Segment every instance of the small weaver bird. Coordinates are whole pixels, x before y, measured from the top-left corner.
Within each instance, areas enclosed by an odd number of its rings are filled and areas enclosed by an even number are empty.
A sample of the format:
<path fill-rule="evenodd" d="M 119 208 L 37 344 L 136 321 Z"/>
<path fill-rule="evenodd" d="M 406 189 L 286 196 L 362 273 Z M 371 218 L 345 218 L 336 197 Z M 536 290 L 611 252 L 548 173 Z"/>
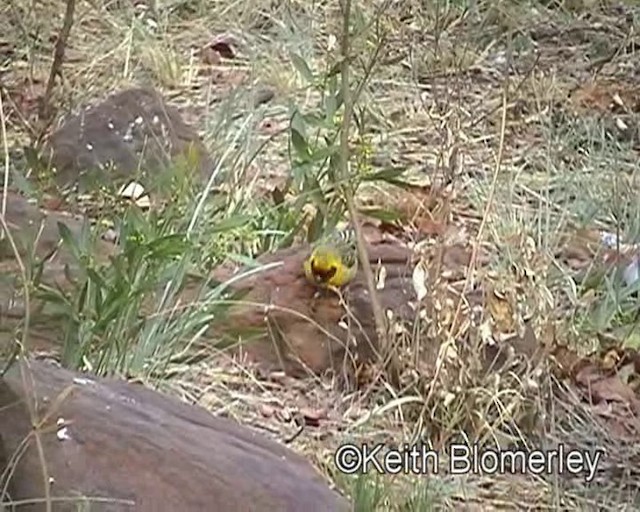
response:
<path fill-rule="evenodd" d="M 337 231 L 315 243 L 309 256 L 304 262 L 304 270 L 307 280 L 313 284 L 328 287 L 339 288 L 347 284 L 355 277 L 358 265 L 357 249 L 354 230 L 350 229 Z"/>

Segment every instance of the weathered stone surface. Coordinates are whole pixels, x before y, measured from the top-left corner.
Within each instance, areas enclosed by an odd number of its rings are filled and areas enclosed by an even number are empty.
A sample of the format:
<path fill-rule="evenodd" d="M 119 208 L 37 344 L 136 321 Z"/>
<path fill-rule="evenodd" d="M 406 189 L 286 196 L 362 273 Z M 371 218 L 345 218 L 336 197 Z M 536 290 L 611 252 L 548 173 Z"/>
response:
<path fill-rule="evenodd" d="M 348 378 L 360 363 L 373 362 L 376 358 L 376 343 L 375 323 L 365 278 L 361 269 L 352 283 L 343 289 L 341 297 L 330 290 L 322 291 L 308 282 L 303 273 L 303 262 L 309 253 L 309 247 L 293 247 L 259 258 L 261 264 L 279 263 L 281 265 L 233 283 L 232 289 L 244 293 L 240 302 L 229 309 L 226 317 L 212 326 L 210 336 L 214 338 L 229 334 L 233 338 L 251 331 L 252 337 L 246 336 L 238 349 L 251 361 L 298 376 L 321 373 L 329 369 Z M 373 239 L 368 248 L 371 265 L 376 269 L 384 267 L 385 276 L 384 287 L 378 291 L 383 310 L 391 310 L 396 318 L 411 319 L 415 313 L 410 304 L 416 301 L 415 292 L 411 287 L 412 251 L 403 245 Z M 224 281 L 230 277 L 231 269 L 220 268 L 213 272 L 217 279 Z"/>
<path fill-rule="evenodd" d="M 58 186 L 63 187 L 78 183 L 81 188 L 91 189 L 93 184 L 120 178 L 136 178 L 150 188 L 154 180 L 145 180 L 146 175 L 152 176 L 180 158 L 195 165 L 202 177 L 206 176 L 212 169 L 212 161 L 195 129 L 186 123 L 177 109 L 167 104 L 158 92 L 150 88 L 132 88 L 115 93 L 103 100 L 85 108 L 79 113 L 68 117 L 50 137 L 44 152 L 45 159 L 56 169 L 55 181 Z"/>
<path fill-rule="evenodd" d="M 308 462 L 285 447 L 231 421 L 215 417 L 198 407 L 185 404 L 139 385 L 122 381 L 97 379 L 74 373 L 42 360 L 30 360 L 24 367 L 28 385 L 26 394 L 18 364 L 14 365 L 0 383 L 0 432 L 6 456 L 19 452 L 21 443 L 27 438 L 26 450 L 17 459 L 8 489 L 13 500 L 35 499 L 44 497 L 42 468 L 24 401 L 36 395 L 38 419 L 47 418 L 39 430 L 52 497 L 103 498 L 91 503 L 90 510 L 104 512 L 128 511 L 145 512 L 259 511 L 298 512 L 305 510 L 326 512 L 350 510 L 346 500 L 330 489 Z M 52 506 L 55 512 L 77 511 L 80 500 L 70 501 L 59 500 Z M 45 510 L 44 503 L 20 506 L 21 511 Z"/>

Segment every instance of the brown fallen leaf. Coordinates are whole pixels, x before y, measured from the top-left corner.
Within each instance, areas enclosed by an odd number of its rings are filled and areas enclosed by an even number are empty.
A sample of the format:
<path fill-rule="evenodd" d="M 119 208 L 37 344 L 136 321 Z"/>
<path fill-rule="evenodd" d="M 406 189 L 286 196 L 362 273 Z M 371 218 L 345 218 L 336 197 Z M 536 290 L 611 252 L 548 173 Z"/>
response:
<path fill-rule="evenodd" d="M 305 425 L 310 426 L 316 427 L 320 426 L 321 420 L 325 420 L 329 418 L 328 417 L 327 410 L 323 408 L 308 408 L 304 407 L 299 412 L 304 420 Z"/>
<path fill-rule="evenodd" d="M 602 376 L 594 366 L 586 366 L 575 377 L 576 383 L 584 387 L 589 394 L 590 402 L 596 404 L 602 401 L 615 402 L 619 402 L 625 404 L 632 411 L 636 413 L 640 413 L 640 402 L 631 388 L 620 379 L 618 375 L 606 377 Z"/>
<path fill-rule="evenodd" d="M 608 351 L 604 356 L 602 362 L 603 369 L 608 370 L 613 370 L 620 361 L 620 356 L 617 350 L 613 349 Z"/>
<path fill-rule="evenodd" d="M 234 48 L 237 44 L 237 41 L 232 36 L 226 35 L 220 35 L 213 40 L 204 47 L 203 50 L 206 49 L 210 50 L 216 53 L 220 58 L 227 59 L 234 59 L 236 56 L 236 52 Z"/>
<path fill-rule="evenodd" d="M 272 417 L 275 413 L 275 408 L 267 404 L 260 404 L 259 409 L 260 412 L 263 417 L 267 418 Z"/>

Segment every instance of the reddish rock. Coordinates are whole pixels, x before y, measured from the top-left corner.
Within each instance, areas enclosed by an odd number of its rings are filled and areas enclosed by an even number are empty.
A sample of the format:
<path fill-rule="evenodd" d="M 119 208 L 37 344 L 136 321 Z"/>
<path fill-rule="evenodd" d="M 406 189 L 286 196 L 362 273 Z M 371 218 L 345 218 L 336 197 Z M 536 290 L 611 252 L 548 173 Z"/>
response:
<path fill-rule="evenodd" d="M 23 367 L 31 389 L 25 394 L 19 364 L 15 364 L 0 383 L 0 436 L 4 445 L 4 456 L 9 459 L 27 439 L 26 450 L 18 456 L 8 489 L 13 501 L 43 498 L 44 476 L 24 399 L 37 396 L 38 417 L 43 423 L 39 429 L 52 497 L 80 497 L 76 500 L 53 502 L 55 512 L 76 511 L 82 497 L 100 499 L 91 503 L 91 510 L 103 512 L 128 511 L 145 512 L 260 511 L 277 512 L 306 510 L 324 512 L 350 510 L 346 500 L 330 489 L 308 462 L 284 446 L 229 420 L 215 417 L 199 407 L 189 405 L 141 386 L 122 381 L 99 379 L 65 370 L 52 363 L 41 360 L 30 360 Z M 45 504 L 41 503 L 19 507 L 22 512 L 45 510 Z"/>

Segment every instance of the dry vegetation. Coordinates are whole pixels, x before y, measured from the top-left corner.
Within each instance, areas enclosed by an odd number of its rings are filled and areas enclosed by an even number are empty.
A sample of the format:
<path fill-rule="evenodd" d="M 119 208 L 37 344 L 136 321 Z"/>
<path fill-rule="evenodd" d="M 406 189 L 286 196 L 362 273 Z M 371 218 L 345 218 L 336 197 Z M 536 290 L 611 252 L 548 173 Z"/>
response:
<path fill-rule="evenodd" d="M 414 277 L 423 308 L 409 327 L 393 329 L 394 350 L 401 366 L 399 386 L 374 378 L 356 391 L 345 391 L 320 378 L 297 380 L 282 376 L 265 379 L 210 350 L 199 352 L 198 360 L 166 359 L 180 337 L 198 338 L 196 313 L 177 313 L 170 291 L 154 303 L 158 314 L 131 333 L 131 297 L 115 286 L 119 274 L 105 274 L 113 320 L 98 333 L 103 341 L 122 339 L 136 347 L 136 362 L 127 367 L 85 357 L 95 371 L 133 374 L 187 400 L 259 428 L 308 455 L 363 510 L 499 509 L 636 510 L 639 463 L 637 281 L 620 275 L 619 269 L 633 270 L 634 246 L 640 227 L 637 174 L 640 100 L 639 8 L 631 1 L 403 1 L 383 3 L 353 2 L 352 68 L 356 122 L 351 134 L 357 204 L 385 230 L 414 247 L 421 259 Z M 207 2 L 195 0 L 168 3 L 78 0 L 62 73 L 51 96 L 58 116 L 106 92 L 133 84 L 154 84 L 198 127 L 210 152 L 222 160 L 224 204 L 220 209 L 193 208 L 187 192 L 166 209 L 164 224 L 147 235 L 167 241 L 175 225 L 199 235 L 193 246 L 181 246 L 183 260 L 201 269 L 230 259 L 242 262 L 293 242 L 302 212 L 346 212 L 331 171 L 319 176 L 320 161 L 302 162 L 303 143 L 320 152 L 323 138 L 294 139 L 302 121 L 291 114 L 315 112 L 322 123 L 307 122 L 307 134 L 321 128 L 337 148 L 342 114 L 319 96 L 338 92 L 328 75 L 340 61 L 341 15 L 338 2 Z M 394 446 L 421 440 L 438 450 L 461 438 L 485 446 L 553 449 L 558 443 L 585 450 L 606 449 L 595 481 L 585 486 L 583 476 L 487 475 L 373 475 L 347 477 L 336 472 L 331 456 L 342 442 L 384 442 Z M 0 7 L 0 79 L 6 168 L 22 166 L 19 148 L 36 140 L 45 128 L 38 119 L 38 101 L 44 96 L 55 38 L 62 25 L 65 2 L 9 0 Z M 51 298 L 77 314 L 66 332 L 69 337 L 98 337 L 88 312 L 97 305 L 84 295 L 75 302 Z M 162 261 L 145 278 L 149 283 L 170 271 L 177 277 L 187 270 L 175 262 L 176 251 L 155 247 Z M 620 241 L 607 248 L 600 232 L 614 234 Z M 498 346 L 504 348 L 499 365 L 487 367 Z"/>

